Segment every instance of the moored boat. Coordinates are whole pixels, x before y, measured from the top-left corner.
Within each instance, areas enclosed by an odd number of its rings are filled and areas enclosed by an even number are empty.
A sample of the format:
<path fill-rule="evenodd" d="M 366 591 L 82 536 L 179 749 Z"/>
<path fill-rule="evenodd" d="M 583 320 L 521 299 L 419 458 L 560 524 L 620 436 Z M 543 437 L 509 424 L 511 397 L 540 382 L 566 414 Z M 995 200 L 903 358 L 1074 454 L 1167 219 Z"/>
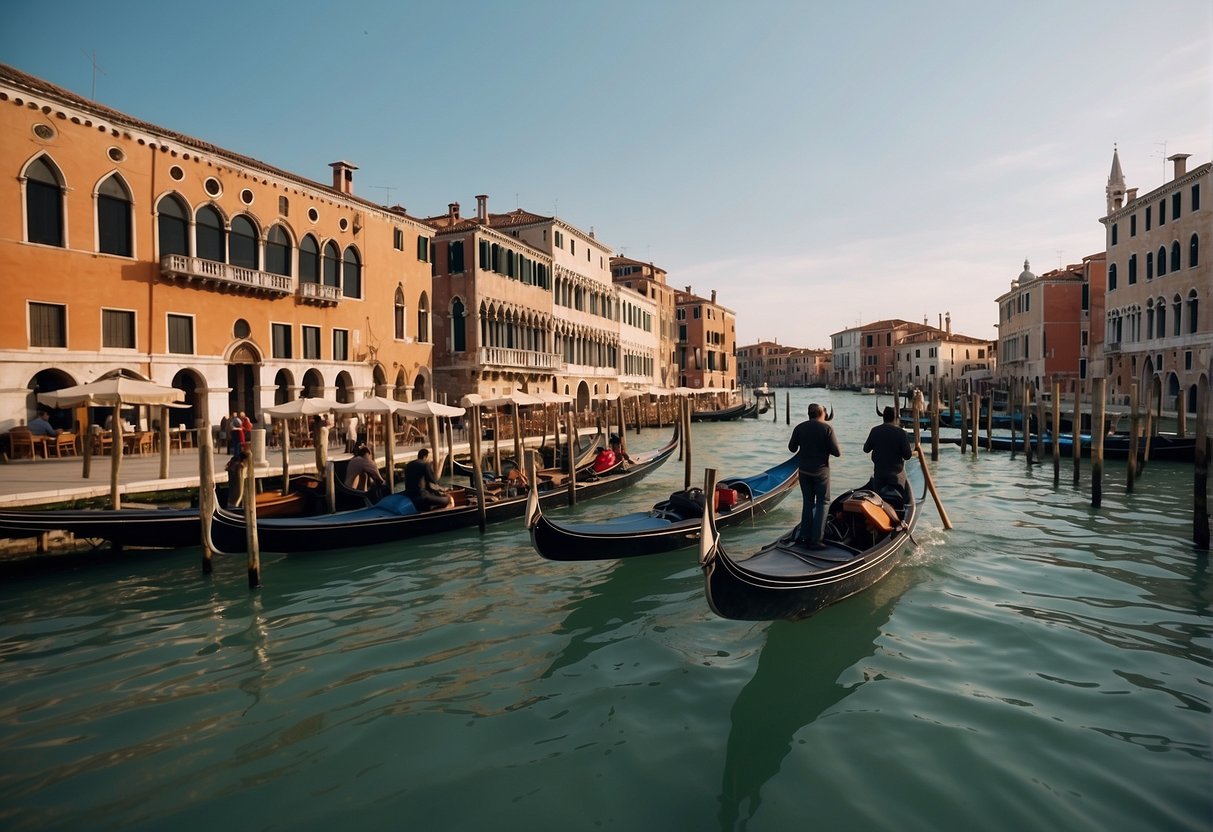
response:
<path fill-rule="evenodd" d="M 746 558 L 733 558 L 722 545 L 712 509 L 705 512 L 700 554 L 708 603 L 715 613 L 726 618 L 744 620 L 802 619 L 877 583 L 905 558 L 919 514 L 920 503 L 909 488 L 907 501 L 894 491 L 877 492 L 864 489 L 844 492 L 830 504 L 822 549 L 812 549 L 796 543 L 798 526 Z"/>
<path fill-rule="evenodd" d="M 744 402 L 716 410 L 696 410 L 691 413 L 691 422 L 700 422 L 731 421 L 742 418 L 751 407 L 756 414 L 757 404 L 748 405 Z"/>
<path fill-rule="evenodd" d="M 537 499 L 528 508 L 527 523 L 533 548 L 544 558 L 560 561 L 582 561 L 609 558 L 625 558 L 671 551 L 693 545 L 700 537 L 705 499 L 701 488 L 676 492 L 649 510 L 630 513 L 604 521 L 560 523 L 544 514 Z M 794 488 L 798 480 L 797 459 L 793 457 L 754 476 L 725 478 L 717 488 L 725 495 L 714 499 L 717 526 L 734 525 L 769 512 Z"/>
<path fill-rule="evenodd" d="M 371 507 L 311 517 L 258 519 L 257 531 L 260 548 L 264 551 L 292 553 L 346 548 L 402 541 L 415 537 L 475 526 L 480 522 L 472 491 L 458 488 L 456 506 L 424 512 L 417 511 L 409 498 L 402 494 L 390 495 Z M 676 448 L 679 434 L 676 429 L 670 440 L 660 448 L 634 456 L 631 464 L 618 466 L 607 473 L 575 482 L 575 500 L 580 501 L 617 492 L 639 481 L 664 463 Z M 212 534 L 216 548 L 223 551 L 243 550 L 246 531 L 243 516 L 217 509 L 213 519 Z M 495 523 L 524 516 L 529 498 L 528 492 L 485 501 L 485 523 Z M 568 504 L 569 488 L 561 482 L 562 474 L 539 472 L 538 478 L 547 481 L 538 498 L 545 504 L 553 507 Z"/>

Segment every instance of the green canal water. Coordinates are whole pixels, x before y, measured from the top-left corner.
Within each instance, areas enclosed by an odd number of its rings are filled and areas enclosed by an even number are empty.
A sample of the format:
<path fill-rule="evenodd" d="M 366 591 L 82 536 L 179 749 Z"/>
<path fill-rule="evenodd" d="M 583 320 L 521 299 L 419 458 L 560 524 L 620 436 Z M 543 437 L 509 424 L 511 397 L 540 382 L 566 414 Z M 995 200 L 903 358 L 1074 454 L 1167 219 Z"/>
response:
<path fill-rule="evenodd" d="M 629 561 L 555 564 L 533 554 L 521 522 L 373 548 L 263 559 L 263 589 L 250 593 L 242 559 L 220 558 L 213 577 L 200 575 L 198 550 L 156 554 L 59 574 L 5 579 L 0 594 L 0 829 L 13 830 L 641 829 L 645 830 L 940 829 L 1207 830 L 1213 823 L 1210 698 L 1213 689 L 1208 558 L 1191 547 L 1192 469 L 1155 463 L 1126 495 L 1123 464 L 1108 463 L 1101 510 L 1090 509 L 1089 466 L 1075 489 L 1067 462 L 1057 487 L 1050 466 L 1033 469 L 1004 453 L 973 458 L 946 446 L 932 472 L 956 529 L 945 532 L 933 510 L 924 513 L 913 554 L 881 584 L 804 622 L 750 623 L 719 620 L 707 609 L 694 550 Z M 725 474 L 754 472 L 786 455 L 782 392 L 780 419 L 694 426 L 695 481 L 709 463 Z M 876 418 L 870 395 L 793 390 L 796 415 L 813 396 L 833 406 L 844 455 L 834 466 L 834 493 L 863 482 L 870 467 L 859 448 Z M 683 483 L 677 458 L 631 492 L 558 514 L 598 518 L 646 506 Z M 751 527 L 724 530 L 731 551 L 744 552 L 796 522 L 801 499 L 795 491 L 774 515 Z M 632 450 L 660 444 L 664 430 L 628 435 Z"/>

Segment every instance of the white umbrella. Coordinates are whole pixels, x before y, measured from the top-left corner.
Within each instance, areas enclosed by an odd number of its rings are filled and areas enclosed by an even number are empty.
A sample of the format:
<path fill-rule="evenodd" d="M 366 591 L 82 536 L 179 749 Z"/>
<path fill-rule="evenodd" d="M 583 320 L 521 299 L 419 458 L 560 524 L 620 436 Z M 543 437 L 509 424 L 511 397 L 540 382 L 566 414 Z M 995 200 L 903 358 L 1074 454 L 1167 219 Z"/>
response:
<path fill-rule="evenodd" d="M 551 391 L 541 390 L 533 394 L 542 400 L 546 404 L 559 404 L 570 403 L 574 401 L 573 397 L 565 394 L 556 393 Z"/>
<path fill-rule="evenodd" d="M 410 416 L 421 417 L 437 416 L 452 417 L 459 417 L 465 414 L 465 409 L 428 400 L 417 400 L 412 402 L 400 402 L 399 412 Z"/>
<path fill-rule="evenodd" d="M 289 401 L 283 404 L 263 408 L 262 413 L 279 418 L 292 418 L 326 413 L 344 407 L 341 403 L 325 398 L 317 397 L 313 398 L 300 398 Z"/>
<path fill-rule="evenodd" d="M 485 400 L 478 403 L 484 407 L 498 407 L 510 405 L 527 406 L 532 405 L 545 404 L 545 401 L 537 395 L 520 391 L 514 391 L 506 395 Z"/>
<path fill-rule="evenodd" d="M 401 411 L 407 403 L 394 399 L 377 396 L 373 396 L 357 400 L 353 402 L 337 405 L 334 409 L 339 412 L 350 412 L 364 414 L 383 414 L 387 416 L 387 427 L 385 441 L 385 462 L 388 473 L 388 481 L 389 491 L 394 491 L 394 426 L 391 419 L 391 415 Z"/>
<path fill-rule="evenodd" d="M 166 405 L 185 400 L 184 391 L 176 388 L 138 379 L 133 379 L 119 374 L 83 384 L 37 395 L 38 401 L 51 407 L 62 408 L 80 405 L 93 406 L 110 406 L 113 410 L 111 424 L 111 505 L 116 510 L 120 508 L 120 498 L 118 488 L 122 451 L 121 422 L 120 409 L 123 405 L 142 404 Z M 91 437 L 85 435 L 82 440 L 87 443 Z"/>

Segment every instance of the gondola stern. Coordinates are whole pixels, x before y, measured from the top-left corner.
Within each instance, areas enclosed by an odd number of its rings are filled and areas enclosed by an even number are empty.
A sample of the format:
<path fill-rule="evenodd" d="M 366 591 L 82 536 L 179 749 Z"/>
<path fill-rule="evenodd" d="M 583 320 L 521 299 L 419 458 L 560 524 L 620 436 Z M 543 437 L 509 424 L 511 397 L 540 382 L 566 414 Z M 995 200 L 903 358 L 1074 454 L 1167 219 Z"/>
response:
<path fill-rule="evenodd" d="M 710 498 L 715 492 L 715 486 L 717 474 L 716 469 L 708 467 L 705 471 L 704 494 L 709 496 L 705 501 L 701 527 L 699 564 L 704 568 L 709 567 L 717 558 L 719 543 L 719 535 L 715 520 L 715 500 Z"/>

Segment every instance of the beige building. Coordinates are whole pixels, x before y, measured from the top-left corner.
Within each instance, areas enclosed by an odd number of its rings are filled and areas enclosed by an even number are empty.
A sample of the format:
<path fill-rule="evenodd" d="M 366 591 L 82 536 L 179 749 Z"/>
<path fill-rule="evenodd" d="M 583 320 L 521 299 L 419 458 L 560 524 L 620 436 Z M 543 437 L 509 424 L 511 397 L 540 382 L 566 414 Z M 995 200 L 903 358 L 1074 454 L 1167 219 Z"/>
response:
<path fill-rule="evenodd" d="M 676 316 L 676 290 L 668 284 L 666 271 L 652 264 L 621 256 L 611 257 L 611 272 L 615 284 L 634 291 L 651 300 L 655 304 L 656 324 L 656 376 L 654 384 L 663 388 L 677 387 L 678 371 L 677 359 L 678 331 Z"/>
<path fill-rule="evenodd" d="M 1104 342 L 1096 348 L 1111 395 L 1127 396 L 1135 382 L 1143 392 L 1156 383 L 1160 386 L 1165 409 L 1195 413 L 1198 381 L 1208 378 L 1213 352 L 1213 322 L 1208 305 L 1213 288 L 1213 268 L 1210 245 L 1213 240 L 1213 211 L 1209 205 L 1212 163 L 1205 163 L 1189 170 L 1187 153 L 1170 156 L 1172 179 L 1143 195 L 1128 187 L 1115 150 L 1107 187 L 1107 215 L 1100 220 L 1106 228 L 1107 264 Z"/>
<path fill-rule="evenodd" d="M 519 389 L 530 392 L 545 390 L 574 396 L 583 409 L 593 397 L 618 392 L 621 385 L 620 292 L 610 277 L 610 250 L 594 237 L 556 217 L 539 215 L 519 209 L 503 214 L 489 213 L 487 195 L 480 195 L 475 217 L 462 217 L 458 203 L 450 203 L 447 214 L 426 219 L 435 231 L 434 295 L 435 305 L 434 385 L 453 402 L 469 392 L 491 397 Z M 642 327 L 629 327 L 631 358 L 641 357 L 636 330 Z M 633 308 L 648 308 L 634 297 Z"/>
<path fill-rule="evenodd" d="M 242 409 L 258 422 L 265 406 L 306 394 L 351 400 L 374 392 L 405 397 L 429 395 L 430 336 L 426 314 L 431 286 L 429 251 L 433 229 L 404 212 L 359 198 L 354 191 L 354 164 L 332 162 L 332 184 L 315 181 L 100 105 L 10 67 L 0 66 L 0 197 L 0 270 L 4 275 L 0 333 L 0 426 L 11 426 L 34 415 L 36 395 L 120 372 L 180 388 L 188 406 L 169 415 L 175 425 L 215 424 L 225 413 Z M 100 414 L 57 412 L 52 420 L 66 428 Z"/>
<path fill-rule="evenodd" d="M 679 370 L 678 385 L 694 389 L 711 388 L 730 390 L 736 389 L 737 381 L 735 361 L 735 313 L 717 303 L 715 289 L 708 299 L 693 294 L 689 285 L 684 292 L 678 292 L 676 298 L 676 319 L 678 327 L 678 362 Z"/>

